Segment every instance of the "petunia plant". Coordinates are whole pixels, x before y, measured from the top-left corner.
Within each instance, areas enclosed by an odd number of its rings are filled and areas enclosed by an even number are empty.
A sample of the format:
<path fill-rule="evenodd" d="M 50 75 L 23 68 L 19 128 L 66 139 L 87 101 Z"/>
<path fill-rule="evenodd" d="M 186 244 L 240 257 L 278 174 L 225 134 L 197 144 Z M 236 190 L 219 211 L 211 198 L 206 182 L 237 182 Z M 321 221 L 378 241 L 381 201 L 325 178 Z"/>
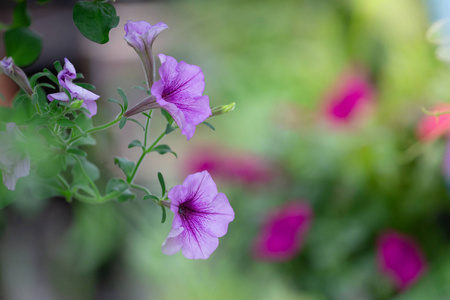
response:
<path fill-rule="evenodd" d="M 0 169 L 5 187 L 12 192 L 16 189 L 16 184 L 22 184 L 22 188 L 26 188 L 27 181 L 21 181 L 23 177 L 36 176 L 43 178 L 53 187 L 54 194 L 64 197 L 68 202 L 77 201 L 93 204 L 100 204 L 112 201 L 128 201 L 138 198 L 153 201 L 162 210 L 162 223 L 166 218 L 166 207 L 174 213 L 172 228 L 162 247 L 164 254 L 173 254 L 181 250 L 184 256 L 191 259 L 207 259 L 218 246 L 218 239 L 227 233 L 228 225 L 234 218 L 234 213 L 226 196 L 218 191 L 213 179 L 206 171 L 189 175 L 182 184 L 167 190 L 162 172 L 157 173 L 162 193 L 157 195 L 144 186 L 135 182 L 138 171 L 148 153 L 155 152 L 161 154 L 172 153 L 176 155 L 168 145 L 160 143 L 164 137 L 177 129 L 189 140 L 193 138 L 197 125 L 204 123 L 210 117 L 234 110 L 234 103 L 210 109 L 209 97 L 203 94 L 205 86 L 204 75 L 200 67 L 186 63 L 164 54 L 158 54 L 161 65 L 158 72 L 161 79 L 157 80 L 152 46 L 158 35 L 169 27 L 162 22 L 152 25 L 144 21 L 128 21 L 125 25 L 125 41 L 137 52 L 144 69 L 147 96 L 129 110 L 127 96 L 121 88 L 116 89 L 122 101 L 107 99 L 119 107 L 120 111 L 114 119 L 100 126 L 93 126 L 92 118 L 101 113 L 97 109 L 97 104 L 105 99 L 94 92 L 95 86 L 80 82 L 84 77 L 66 57 L 63 65 L 58 61 L 54 64 L 57 75 L 46 69 L 28 78 L 23 70 L 15 64 L 13 57 L 5 57 L 0 63 L 1 71 L 14 80 L 21 88 L 11 107 L 4 110 L 9 117 L 0 121 Z M 143 128 L 143 138 L 130 141 L 128 148 L 141 148 L 141 154 L 137 161 L 132 161 L 125 157 L 116 157 L 113 162 L 123 171 L 123 176 L 109 179 L 104 189 L 98 185 L 99 169 L 83 150 L 83 146 L 96 144 L 93 133 L 110 128 L 122 129 L 129 120 Z M 167 121 L 166 127 L 153 141 L 149 140 L 154 109 L 160 110 Z M 138 113 L 144 115 L 144 124 L 134 118 Z"/>

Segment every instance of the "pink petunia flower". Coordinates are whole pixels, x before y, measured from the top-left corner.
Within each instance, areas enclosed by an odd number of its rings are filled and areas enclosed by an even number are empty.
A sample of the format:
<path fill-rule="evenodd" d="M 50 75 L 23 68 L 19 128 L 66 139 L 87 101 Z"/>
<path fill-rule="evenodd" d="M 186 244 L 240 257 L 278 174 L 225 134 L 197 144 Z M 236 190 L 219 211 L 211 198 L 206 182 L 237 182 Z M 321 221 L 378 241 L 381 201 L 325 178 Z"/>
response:
<path fill-rule="evenodd" d="M 175 215 L 172 225 L 172 229 L 162 246 L 163 253 L 167 255 L 172 255 L 181 250 L 183 255 L 187 258 L 192 259 L 207 259 L 218 246 L 219 242 L 218 238 L 224 236 L 227 232 L 229 223 L 234 220 L 234 212 L 228 201 L 227 197 L 222 193 L 218 193 L 216 185 L 207 171 L 192 174 L 187 177 L 182 185 L 177 185 L 170 190 L 168 197 L 171 201 L 170 208 Z"/>
<path fill-rule="evenodd" d="M 295 202 L 287 205 L 272 213 L 265 221 L 259 234 L 254 243 L 253 252 L 256 258 L 263 260 L 274 261 L 286 261 L 293 258 L 300 250 L 306 235 L 309 230 L 313 215 L 311 208 L 306 202 Z"/>
<path fill-rule="evenodd" d="M 97 114 L 97 106 L 96 101 L 100 96 L 92 92 L 77 85 L 72 82 L 76 77 L 76 71 L 72 63 L 65 57 L 65 60 L 64 68 L 58 73 L 57 77 L 60 85 L 68 91 L 73 99 L 83 100 L 81 107 L 86 108 L 90 112 L 88 115 L 90 118 Z M 60 92 L 47 95 L 49 101 L 57 100 L 65 102 L 69 102 L 70 100 L 68 96 L 65 92 Z"/>
<path fill-rule="evenodd" d="M 367 77 L 363 69 L 357 68 L 351 68 L 342 74 L 332 88 L 328 91 L 326 96 L 324 113 L 328 121 L 335 124 L 346 124 L 351 122 L 369 107 L 373 105 L 374 99 L 374 89 L 366 77 Z"/>
<path fill-rule="evenodd" d="M 430 142 L 444 135 L 448 135 L 450 131 L 450 113 L 448 114 L 444 114 L 437 117 L 428 115 L 425 115 L 422 119 L 418 124 L 416 130 L 416 134 L 419 139 L 425 142 Z M 430 111 L 437 112 L 450 112 L 450 104 L 438 104 L 433 107 Z"/>
<path fill-rule="evenodd" d="M 159 108 L 164 109 L 172 116 L 175 122 L 181 130 L 182 134 L 186 136 L 188 140 L 192 138 L 195 132 L 196 126 L 200 124 L 208 118 L 211 114 L 211 110 L 209 104 L 209 97 L 202 95 L 205 87 L 204 76 L 200 67 L 188 64 L 183 61 L 178 63 L 175 58 L 162 54 L 158 55 L 162 63 L 159 69 L 161 79 L 153 84 L 151 88 L 151 96 L 142 101 L 125 113 L 126 117 L 151 109 Z"/>
<path fill-rule="evenodd" d="M 382 272 L 384 273 L 392 279 L 399 290 L 404 290 L 408 288 L 418 280 L 423 274 L 426 268 L 426 262 L 421 250 L 417 244 L 409 237 L 394 231 L 388 231 L 380 235 L 377 242 L 377 254 L 379 266 Z"/>

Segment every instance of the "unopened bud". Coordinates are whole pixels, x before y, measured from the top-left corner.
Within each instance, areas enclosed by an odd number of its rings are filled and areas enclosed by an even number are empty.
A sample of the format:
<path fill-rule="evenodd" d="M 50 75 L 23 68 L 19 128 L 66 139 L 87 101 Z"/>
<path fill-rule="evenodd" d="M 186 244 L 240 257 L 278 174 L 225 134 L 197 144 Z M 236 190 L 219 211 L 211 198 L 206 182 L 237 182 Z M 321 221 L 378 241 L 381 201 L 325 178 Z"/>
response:
<path fill-rule="evenodd" d="M 0 67 L 4 73 L 16 82 L 27 94 L 31 96 L 33 93 L 31 86 L 27 77 L 23 70 L 14 64 L 12 57 L 4 57 L 0 62 Z"/>
<path fill-rule="evenodd" d="M 217 106 L 211 109 L 212 115 L 213 116 L 215 116 L 225 114 L 230 112 L 234 110 L 235 106 L 235 102 L 232 103 L 227 105 Z"/>
<path fill-rule="evenodd" d="M 82 100 L 74 100 L 76 101 L 72 101 L 69 106 L 70 109 L 75 110 L 81 108 L 82 105 L 84 101 Z"/>

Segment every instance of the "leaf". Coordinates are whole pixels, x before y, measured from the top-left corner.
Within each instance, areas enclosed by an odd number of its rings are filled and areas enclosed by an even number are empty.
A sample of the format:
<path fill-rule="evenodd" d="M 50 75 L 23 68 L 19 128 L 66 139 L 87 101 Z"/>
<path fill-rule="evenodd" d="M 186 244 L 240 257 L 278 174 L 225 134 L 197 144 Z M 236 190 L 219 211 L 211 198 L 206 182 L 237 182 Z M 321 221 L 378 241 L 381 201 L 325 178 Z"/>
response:
<path fill-rule="evenodd" d="M 125 93 L 122 88 L 117 88 L 117 90 L 119 94 L 123 100 L 124 104 L 124 110 L 126 111 L 128 107 L 128 102 L 127 97 Z"/>
<path fill-rule="evenodd" d="M 32 117 L 27 123 L 29 124 L 27 125 L 38 126 L 45 125 L 47 124 L 49 120 L 48 117 L 42 116 L 36 113 Z"/>
<path fill-rule="evenodd" d="M 107 43 L 109 40 L 109 31 L 117 26 L 119 22 L 119 18 L 116 14 L 114 6 L 109 3 L 105 3 L 84 1 L 80 1 L 75 4 L 73 11 L 73 19 L 76 26 L 83 36 L 94 42 L 101 44 Z"/>
<path fill-rule="evenodd" d="M 119 129 L 121 129 L 125 126 L 126 122 L 128 119 L 129 118 L 123 117 L 119 123 Z"/>
<path fill-rule="evenodd" d="M 214 131 L 215 131 L 215 127 L 209 123 L 207 122 L 202 122 L 202 124 L 206 125 L 208 127 Z"/>
<path fill-rule="evenodd" d="M 135 165 L 135 163 L 131 161 L 124 157 L 116 157 L 114 161 L 115 164 L 123 171 L 127 178 L 129 178 L 133 172 Z"/>
<path fill-rule="evenodd" d="M 27 10 L 27 1 L 22 1 L 17 3 L 14 9 L 13 14 L 13 22 L 11 28 L 26 27 L 30 26 L 31 22 L 31 18 L 30 15 Z"/>
<path fill-rule="evenodd" d="M 100 172 L 97 166 L 94 164 L 90 162 L 85 158 L 81 156 L 81 157 L 78 158 L 81 163 L 82 168 L 92 181 L 95 181 L 100 178 Z M 82 170 L 80 166 L 80 164 L 76 163 L 73 167 L 72 169 L 73 185 L 80 186 L 88 185 L 90 183 L 89 182 Z"/>
<path fill-rule="evenodd" d="M 70 148 L 66 151 L 69 153 L 79 156 L 83 157 L 87 157 L 87 153 L 85 151 L 75 148 Z"/>
<path fill-rule="evenodd" d="M 55 122 L 59 125 L 63 127 L 71 127 L 75 126 L 76 123 L 75 122 L 68 119 L 64 117 L 60 118 Z"/>
<path fill-rule="evenodd" d="M 26 100 L 30 99 L 29 98 L 27 94 L 21 94 L 19 95 L 14 99 L 13 104 L 13 108 L 16 109 Z"/>
<path fill-rule="evenodd" d="M 72 143 L 72 146 L 91 145 L 96 145 L 96 140 L 90 135 L 85 136 L 87 137 L 83 137 L 79 139 Z"/>
<path fill-rule="evenodd" d="M 163 108 L 161 111 L 162 114 L 166 119 L 169 124 L 172 124 L 173 120 L 172 116 L 165 110 Z"/>
<path fill-rule="evenodd" d="M 58 60 L 54 62 L 54 66 L 56 70 L 58 73 L 62 71 L 62 69 L 63 69 L 61 64 Z M 44 70 L 45 72 L 45 69 Z"/>
<path fill-rule="evenodd" d="M 162 211 L 162 216 L 161 223 L 164 223 L 166 219 L 166 212 L 165 207 L 161 205 Z"/>
<path fill-rule="evenodd" d="M 153 148 L 151 152 L 157 152 L 162 155 L 168 153 L 172 153 L 176 158 L 177 156 L 177 154 L 171 150 L 171 149 L 168 145 L 162 144 L 164 145 L 159 145 L 154 148 Z"/>
<path fill-rule="evenodd" d="M 44 178 L 50 178 L 56 175 L 63 169 L 65 169 L 66 165 L 65 156 L 61 154 L 54 152 L 48 152 L 38 163 L 37 171 L 37 175 Z"/>
<path fill-rule="evenodd" d="M 144 146 L 143 146 L 141 141 L 137 140 L 133 140 L 128 146 L 128 148 L 139 147 L 144 149 Z"/>
<path fill-rule="evenodd" d="M 159 171 L 158 174 L 158 179 L 161 186 L 162 193 L 162 197 L 163 195 L 164 197 L 166 190 L 165 182 L 163 176 Z"/>
<path fill-rule="evenodd" d="M 107 100 L 107 101 L 115 103 L 119 105 L 121 109 L 122 114 L 124 112 L 124 108 L 122 104 L 118 101 L 114 99 L 110 98 Z"/>
<path fill-rule="evenodd" d="M 122 179 L 118 178 L 113 178 L 109 180 L 107 184 L 106 189 L 107 194 L 118 191 L 123 193 L 115 198 L 120 202 L 124 202 L 135 198 L 135 194 L 131 192 L 128 188 L 129 187 L 127 183 Z"/>
<path fill-rule="evenodd" d="M 6 56 L 11 56 L 17 66 L 27 66 L 33 63 L 40 55 L 42 48 L 42 40 L 40 36 L 28 28 L 15 28 L 7 30 L 4 34 L 4 40 L 6 51 Z"/>
<path fill-rule="evenodd" d="M 51 71 L 46 68 L 44 68 L 43 72 L 45 73 L 48 78 L 56 84 L 59 85 L 58 79 L 57 78 Z M 58 61 L 54 63 L 56 66 L 56 63 L 60 63 Z"/>
<path fill-rule="evenodd" d="M 122 202 L 124 202 L 132 200 L 137 196 L 127 188 L 122 194 L 117 197 L 117 201 Z"/>
<path fill-rule="evenodd" d="M 168 134 L 177 129 L 175 128 L 177 127 L 174 127 L 169 123 L 168 123 L 165 130 L 165 133 Z"/>
<path fill-rule="evenodd" d="M 96 89 L 97 88 L 93 85 L 88 83 L 76 83 L 76 85 L 88 90 L 95 91 Z"/>
<path fill-rule="evenodd" d="M 145 127 L 138 121 L 132 118 L 127 118 L 128 121 L 131 121 L 137 124 L 145 131 Z"/>

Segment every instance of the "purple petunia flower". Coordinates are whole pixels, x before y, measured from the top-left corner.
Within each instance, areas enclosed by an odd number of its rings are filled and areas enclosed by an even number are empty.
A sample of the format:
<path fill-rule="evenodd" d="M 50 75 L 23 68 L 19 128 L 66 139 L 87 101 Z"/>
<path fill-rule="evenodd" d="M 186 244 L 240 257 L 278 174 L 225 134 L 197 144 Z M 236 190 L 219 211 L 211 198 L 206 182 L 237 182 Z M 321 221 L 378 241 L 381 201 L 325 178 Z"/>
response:
<path fill-rule="evenodd" d="M 3 178 L 3 182 L 7 189 L 11 190 L 15 190 L 16 183 L 19 178 L 24 177 L 28 175 L 30 170 L 30 161 L 29 157 L 25 154 L 21 153 L 15 146 L 16 139 L 18 130 L 15 123 L 10 123 L 6 124 L 7 132 L 0 132 L 0 168 Z"/>
<path fill-rule="evenodd" d="M 163 253 L 167 255 L 172 255 L 181 250 L 183 255 L 187 258 L 192 259 L 207 259 L 211 254 L 217 248 L 219 243 L 218 238 L 224 236 L 227 232 L 229 223 L 234 220 L 234 212 L 228 201 L 227 197 L 222 193 L 218 193 L 216 185 L 207 171 L 196 173 L 188 176 L 182 185 L 177 185 L 170 190 L 168 196 L 171 201 L 170 207 L 175 215 L 172 225 L 172 229 L 162 246 Z"/>
<path fill-rule="evenodd" d="M 399 290 L 404 290 L 408 288 L 421 277 L 426 268 L 426 262 L 424 256 L 416 243 L 408 237 L 393 231 L 383 233 L 378 239 L 377 253 L 380 269 L 392 279 Z"/>
<path fill-rule="evenodd" d="M 65 57 L 65 64 L 63 69 L 57 75 L 59 83 L 63 88 L 67 89 L 73 99 L 83 100 L 81 107 L 85 108 L 91 113 L 87 116 L 91 117 L 97 113 L 97 106 L 96 101 L 100 96 L 92 92 L 77 85 L 72 82 L 76 77 L 76 71 L 72 63 Z M 71 101 L 68 96 L 65 92 L 51 93 L 47 97 L 49 101 L 57 100 L 65 102 Z"/>
<path fill-rule="evenodd" d="M 145 21 L 140 21 L 134 22 L 129 20 L 124 26 L 125 34 L 124 38 L 130 46 L 134 48 L 141 60 L 143 65 L 149 89 L 152 85 L 155 77 L 154 70 L 154 61 L 152 49 L 152 45 L 157 36 L 164 30 L 169 27 L 164 23 L 160 22 L 154 25 L 153 26 Z"/>
<path fill-rule="evenodd" d="M 265 222 L 259 235 L 254 244 L 254 255 L 258 258 L 263 260 L 278 261 L 286 261 L 293 258 L 297 254 L 301 247 L 306 234 L 309 230 L 313 215 L 311 208 L 306 202 L 297 202 L 286 205 L 269 216 Z"/>
<path fill-rule="evenodd" d="M 211 110 L 209 104 L 209 97 L 202 95 L 205 87 L 204 76 L 200 67 L 188 64 L 183 61 L 178 63 L 175 58 L 162 54 L 158 55 L 162 63 L 159 71 L 161 79 L 153 84 L 151 91 L 152 96 L 145 99 L 127 112 L 125 115 L 127 117 L 149 109 L 160 108 L 164 109 L 170 113 L 176 123 L 188 140 L 191 139 L 195 132 L 195 127 L 207 119 L 211 114 Z"/>

